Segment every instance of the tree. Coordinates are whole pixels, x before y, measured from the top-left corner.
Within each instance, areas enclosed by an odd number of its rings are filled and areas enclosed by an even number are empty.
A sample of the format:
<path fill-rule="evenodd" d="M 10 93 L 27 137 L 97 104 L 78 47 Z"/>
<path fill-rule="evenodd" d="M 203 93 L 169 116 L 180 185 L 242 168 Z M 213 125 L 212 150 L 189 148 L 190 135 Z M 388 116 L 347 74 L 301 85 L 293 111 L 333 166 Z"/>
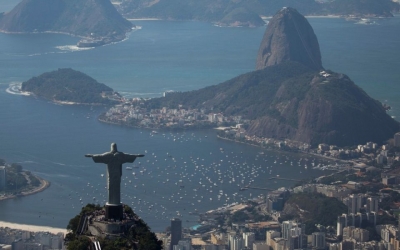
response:
<path fill-rule="evenodd" d="M 67 226 L 67 230 L 71 230 L 74 233 L 76 233 L 77 227 L 78 229 L 79 221 L 81 216 L 80 215 L 76 215 L 74 218 L 70 219 L 70 220 Z"/>
<path fill-rule="evenodd" d="M 21 165 L 14 163 L 11 164 L 11 169 L 10 167 L 11 171 L 12 171 L 17 173 L 22 172 L 23 167 Z"/>
<path fill-rule="evenodd" d="M 87 250 L 89 247 L 91 243 L 91 240 L 89 238 L 82 236 L 79 237 L 72 241 L 70 241 L 67 247 L 68 250 Z"/>
<path fill-rule="evenodd" d="M 245 222 L 244 221 L 249 219 L 250 218 L 248 214 L 243 211 L 238 211 L 236 212 L 232 215 L 231 220 L 234 223 L 241 222 Z"/>

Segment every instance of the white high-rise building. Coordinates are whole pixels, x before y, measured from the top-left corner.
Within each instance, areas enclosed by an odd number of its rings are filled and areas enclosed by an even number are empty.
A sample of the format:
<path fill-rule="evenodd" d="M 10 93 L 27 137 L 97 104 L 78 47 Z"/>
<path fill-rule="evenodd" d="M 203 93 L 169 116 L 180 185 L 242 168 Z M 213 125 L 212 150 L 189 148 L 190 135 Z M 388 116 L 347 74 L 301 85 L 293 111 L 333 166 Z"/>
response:
<path fill-rule="evenodd" d="M 313 249 L 324 249 L 326 248 L 325 237 L 325 233 L 321 232 L 315 232 L 313 233 L 312 234 L 312 245 Z"/>
<path fill-rule="evenodd" d="M 5 166 L 0 166 L 0 191 L 5 191 L 6 187 L 6 170 Z"/>
<path fill-rule="evenodd" d="M 283 221 L 282 224 L 282 238 L 287 239 L 285 240 L 289 239 L 291 230 L 293 226 L 293 221 Z"/>
<path fill-rule="evenodd" d="M 277 231 L 270 230 L 266 232 L 266 244 L 269 246 L 271 246 L 272 242 L 273 239 L 276 238 L 281 237 L 281 233 Z"/>
<path fill-rule="evenodd" d="M 62 249 L 62 239 L 60 237 L 56 236 L 55 236 L 51 238 L 51 249 Z"/>
<path fill-rule="evenodd" d="M 347 215 L 345 214 L 340 215 L 342 216 L 338 216 L 337 225 L 337 236 L 343 235 L 343 228 L 346 227 L 347 227 Z"/>
<path fill-rule="evenodd" d="M 399 132 L 395 134 L 394 137 L 394 146 L 399 147 L 400 147 L 400 132 Z"/>
<path fill-rule="evenodd" d="M 173 250 L 191 250 L 191 239 L 182 239 L 180 240 L 179 240 L 178 244 L 173 246 Z"/>
<path fill-rule="evenodd" d="M 379 208 L 379 198 L 377 197 L 369 197 L 367 200 L 367 208 L 368 212 L 378 212 Z"/>
<path fill-rule="evenodd" d="M 298 236 L 305 232 L 302 232 L 301 224 L 293 221 L 284 221 L 282 224 L 282 238 L 286 239 L 287 240 L 294 236 Z"/>
<path fill-rule="evenodd" d="M 253 244 L 255 240 L 255 234 L 251 232 L 245 232 L 247 233 L 243 233 L 244 245 L 246 247 L 252 250 L 253 250 Z"/>
<path fill-rule="evenodd" d="M 239 237 L 235 237 L 233 243 L 233 248 L 230 250 L 242 250 L 243 246 L 244 248 L 244 243 L 243 238 Z"/>
<path fill-rule="evenodd" d="M 265 243 L 253 243 L 253 248 L 251 249 L 256 250 L 269 250 L 269 246 Z"/>

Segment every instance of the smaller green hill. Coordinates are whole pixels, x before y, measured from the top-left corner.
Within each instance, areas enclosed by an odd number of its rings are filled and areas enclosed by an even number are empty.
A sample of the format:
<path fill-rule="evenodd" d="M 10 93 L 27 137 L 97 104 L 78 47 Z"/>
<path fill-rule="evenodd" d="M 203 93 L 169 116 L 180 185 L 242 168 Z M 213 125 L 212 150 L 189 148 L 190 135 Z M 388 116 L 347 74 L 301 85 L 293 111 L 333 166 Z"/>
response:
<path fill-rule="evenodd" d="M 302 222 L 306 224 L 306 233 L 311 233 L 315 224 L 320 224 L 326 226 L 334 226 L 337 221 L 337 217 L 343 213 L 347 213 L 347 206 L 337 199 L 332 197 L 328 197 L 324 195 L 316 193 L 298 193 L 290 196 L 290 198 L 286 202 L 282 214 L 283 219 L 297 219 Z"/>
<path fill-rule="evenodd" d="M 99 82 L 84 73 L 68 68 L 63 69 L 59 69 L 55 71 L 44 73 L 40 76 L 34 77 L 25 82 L 22 83 L 21 90 L 22 91 L 31 93 L 38 97 L 55 102 L 66 103 L 100 105 L 100 104 L 104 105 L 115 104 L 119 98 L 119 94 L 113 91 L 113 89 Z"/>

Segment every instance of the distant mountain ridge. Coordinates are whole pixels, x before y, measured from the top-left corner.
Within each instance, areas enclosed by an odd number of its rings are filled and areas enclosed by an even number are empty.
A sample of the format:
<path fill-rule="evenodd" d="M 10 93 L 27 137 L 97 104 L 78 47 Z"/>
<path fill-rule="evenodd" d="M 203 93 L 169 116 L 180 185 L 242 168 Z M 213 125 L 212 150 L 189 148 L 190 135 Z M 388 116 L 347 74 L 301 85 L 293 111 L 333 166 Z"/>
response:
<path fill-rule="evenodd" d="M 289 17 L 299 15 L 297 11 L 291 8 L 285 8 L 278 12 L 272 20 L 265 33 L 265 37 L 278 35 L 284 42 L 271 46 L 270 54 L 282 58 L 270 65 L 262 65 L 259 70 L 241 75 L 223 83 L 198 90 L 180 93 L 170 93 L 164 97 L 152 99 L 148 103 L 149 107 L 155 108 L 166 107 L 175 108 L 179 105 L 189 108 L 205 109 L 215 113 L 222 112 L 225 116 L 238 115 L 250 120 L 246 133 L 251 136 L 297 141 L 315 145 L 321 143 L 334 144 L 340 146 L 363 144 L 368 141 L 382 142 L 392 137 L 400 128 L 399 123 L 389 116 L 381 103 L 371 98 L 360 88 L 353 83 L 346 75 L 322 69 L 322 64 L 309 64 L 309 53 L 304 53 L 305 47 L 293 45 L 290 38 L 298 36 L 305 37 L 313 32 L 305 24 L 299 25 L 299 29 L 295 31 L 290 28 L 292 21 Z M 313 47 L 315 57 L 319 58 L 319 48 L 317 40 Z M 268 44 L 261 42 L 259 59 Z M 295 57 L 282 57 L 278 54 L 285 55 L 290 52 L 299 56 Z M 274 20 L 279 20 L 279 29 L 273 24 Z"/>
<path fill-rule="evenodd" d="M 247 23 L 244 19 L 247 15 L 247 21 L 255 20 L 256 16 L 272 16 L 283 7 L 291 7 L 295 8 L 301 13 L 305 15 L 335 15 L 359 17 L 388 17 L 392 16 L 392 12 L 398 12 L 400 8 L 399 3 L 388 0 L 341 0 L 327 1 L 323 3 L 312 0 L 214 0 L 204 0 L 200 1 L 196 0 L 124 0 L 115 7 L 125 16 L 131 18 L 139 18 L 148 17 L 157 18 L 165 20 L 196 20 L 227 24 L 224 21 L 229 18 L 229 24 L 235 23 L 233 20 L 235 17 L 234 13 L 241 9 L 245 9 L 247 12 L 246 16 L 238 14 L 236 22 Z M 255 22 L 251 24 L 265 25 L 263 23 Z"/>
<path fill-rule="evenodd" d="M 14 9 L 7 13 L 3 13 L 0 17 L 0 30 L 4 32 L 19 33 L 46 32 L 57 32 L 70 34 L 94 40 L 104 40 L 104 43 L 121 40 L 125 38 L 125 34 L 133 28 L 133 24 L 121 16 L 109 0 L 22 0 Z"/>

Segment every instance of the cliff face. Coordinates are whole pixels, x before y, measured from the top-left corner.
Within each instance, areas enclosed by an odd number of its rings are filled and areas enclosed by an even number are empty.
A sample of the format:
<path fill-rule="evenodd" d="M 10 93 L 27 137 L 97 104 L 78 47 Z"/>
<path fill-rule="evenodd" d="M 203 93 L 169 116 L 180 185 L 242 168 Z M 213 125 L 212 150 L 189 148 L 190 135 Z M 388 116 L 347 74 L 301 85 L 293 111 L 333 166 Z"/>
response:
<path fill-rule="evenodd" d="M 105 38 L 103 37 L 118 38 L 125 37 L 125 33 L 132 29 L 132 24 L 121 16 L 116 10 L 109 0 L 24 0 L 11 11 L 0 16 L 0 30 L 8 32 L 19 32 L 24 33 L 49 31 L 54 32 L 63 32 L 86 37 L 90 37 L 94 39 Z"/>
<path fill-rule="evenodd" d="M 307 20 L 293 8 L 286 8 L 286 7 L 281 10 L 270 20 L 260 46 L 256 63 L 256 70 L 261 69 L 287 61 L 294 61 L 299 62 L 315 70 L 323 69 L 321 59 L 321 55 L 318 40 L 312 28 Z"/>

